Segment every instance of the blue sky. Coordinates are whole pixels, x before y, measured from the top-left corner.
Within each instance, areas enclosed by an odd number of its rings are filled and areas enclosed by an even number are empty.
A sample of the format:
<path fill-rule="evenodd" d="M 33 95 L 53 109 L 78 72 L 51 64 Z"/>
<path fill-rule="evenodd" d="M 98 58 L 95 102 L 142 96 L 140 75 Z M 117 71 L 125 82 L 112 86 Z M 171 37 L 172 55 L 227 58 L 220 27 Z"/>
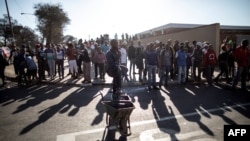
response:
<path fill-rule="evenodd" d="M 18 21 L 18 23 L 24 26 L 28 26 L 34 30 L 36 27 L 36 20 L 34 15 L 22 15 L 19 13 L 34 13 L 34 4 L 41 3 L 48 3 L 55 4 L 60 3 L 67 14 L 71 21 L 69 25 L 67 25 L 64 34 L 67 35 L 72 35 L 78 38 L 86 39 L 99 37 L 102 34 L 108 33 L 112 39 L 117 32 L 120 39 L 122 33 L 127 33 L 131 35 L 163 25 L 170 23 L 202 24 L 208 24 L 219 23 L 222 25 L 229 25 L 250 26 L 250 0 L 7 0 L 11 16 Z M 0 17 L 7 13 L 5 5 L 5 0 L 0 0 Z"/>

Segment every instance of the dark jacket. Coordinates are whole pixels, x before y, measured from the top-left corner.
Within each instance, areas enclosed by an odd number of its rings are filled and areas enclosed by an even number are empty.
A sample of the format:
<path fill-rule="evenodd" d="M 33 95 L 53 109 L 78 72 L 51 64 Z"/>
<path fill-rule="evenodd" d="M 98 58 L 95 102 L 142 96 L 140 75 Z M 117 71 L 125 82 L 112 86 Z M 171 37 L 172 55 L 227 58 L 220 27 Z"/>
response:
<path fill-rule="evenodd" d="M 115 71 L 120 71 L 120 62 L 121 54 L 118 50 L 117 53 L 115 50 L 111 49 L 107 52 L 106 56 L 107 62 L 107 72 L 111 77 L 113 73 L 114 74 Z"/>
<path fill-rule="evenodd" d="M 148 50 L 145 55 L 145 59 L 146 59 L 148 65 L 157 65 L 158 63 L 157 64 L 158 60 L 157 58 L 157 54 L 156 50 Z"/>

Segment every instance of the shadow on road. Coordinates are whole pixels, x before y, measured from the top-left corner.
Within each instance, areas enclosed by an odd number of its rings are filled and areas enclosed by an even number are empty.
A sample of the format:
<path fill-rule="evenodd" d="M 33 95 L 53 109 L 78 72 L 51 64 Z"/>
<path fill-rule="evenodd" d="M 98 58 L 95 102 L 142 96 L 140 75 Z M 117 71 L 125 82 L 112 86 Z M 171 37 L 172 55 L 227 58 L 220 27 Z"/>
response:
<path fill-rule="evenodd" d="M 38 112 L 42 115 L 40 115 L 37 120 L 32 123 L 24 128 L 20 133 L 20 134 L 24 134 L 28 132 L 37 126 L 45 122 L 52 117 L 57 113 L 61 113 L 62 114 L 68 112 L 68 116 L 74 116 L 78 113 L 80 108 L 84 106 L 86 106 L 96 97 L 92 97 L 100 90 L 92 87 L 83 88 L 81 87 L 74 87 L 74 89 L 70 94 L 57 104 L 54 105 L 44 109 Z M 55 96 L 47 97 L 46 97 L 41 100 L 45 100 L 49 98 L 54 98 L 59 95 L 66 91 L 70 88 L 73 88 L 71 87 L 67 88 L 64 87 L 60 89 L 62 90 L 57 90 L 52 93 L 49 94 Z M 37 99 L 38 100 L 33 103 L 37 104 L 42 101 L 40 101 Z M 70 107 L 74 107 L 71 111 L 67 111 L 72 108 Z M 22 105 L 19 107 L 29 107 L 27 106 L 22 106 Z M 26 102 L 30 104 L 33 102 Z M 16 110 L 19 112 L 22 110 Z M 24 108 L 22 108 L 20 109 L 24 110 Z M 48 91 L 52 91 L 54 90 L 50 90 Z M 47 91 L 43 92 L 46 93 L 46 92 Z M 39 98 L 40 100 L 42 99 L 40 98 Z"/>

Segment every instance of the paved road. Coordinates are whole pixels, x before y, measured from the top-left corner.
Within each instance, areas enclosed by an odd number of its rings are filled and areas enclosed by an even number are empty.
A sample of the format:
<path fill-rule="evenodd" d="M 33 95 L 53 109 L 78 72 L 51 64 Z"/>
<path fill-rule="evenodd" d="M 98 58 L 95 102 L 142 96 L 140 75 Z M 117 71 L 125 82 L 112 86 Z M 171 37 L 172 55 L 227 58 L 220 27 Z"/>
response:
<path fill-rule="evenodd" d="M 83 85 L 79 82 L 69 85 L 65 85 L 61 83 L 45 83 L 42 85 L 36 85 L 29 87 L 16 87 L 16 83 L 8 82 L 10 87 L 0 89 L 0 140 L 9 141 L 32 141 L 36 140 L 45 141 L 95 141 L 104 139 L 108 141 L 117 140 L 140 141 L 162 141 L 179 140 L 184 141 L 197 140 L 208 141 L 223 140 L 223 126 L 229 124 L 250 124 L 250 93 L 242 90 L 231 91 L 228 84 L 222 83 L 210 86 L 204 84 L 200 85 L 194 85 L 191 83 L 184 85 L 179 85 L 173 82 L 168 87 L 158 91 L 154 90 L 147 93 L 145 85 L 127 85 L 123 86 L 123 90 L 130 96 L 135 107 L 130 117 L 132 135 L 123 139 L 112 124 L 110 130 L 105 133 L 106 121 L 106 114 L 100 93 L 101 91 L 104 96 L 104 100 L 110 100 L 111 95 L 110 90 L 111 85 Z M 63 82 L 68 80 L 66 78 Z"/>

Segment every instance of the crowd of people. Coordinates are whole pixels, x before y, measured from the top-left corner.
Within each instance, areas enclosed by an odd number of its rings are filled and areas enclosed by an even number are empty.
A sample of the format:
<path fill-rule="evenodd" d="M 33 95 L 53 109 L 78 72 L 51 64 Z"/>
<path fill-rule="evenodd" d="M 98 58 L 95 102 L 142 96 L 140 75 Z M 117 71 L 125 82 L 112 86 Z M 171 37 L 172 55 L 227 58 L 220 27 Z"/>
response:
<path fill-rule="evenodd" d="M 94 72 L 94 79 L 99 79 L 104 82 L 106 73 L 114 78 L 114 84 L 120 86 L 120 80 L 130 81 L 129 76 L 137 74 L 140 82 L 148 81 L 148 90 L 158 90 L 163 86 L 168 87 L 170 79 L 177 79 L 179 84 L 183 85 L 189 82 L 200 84 L 203 76 L 209 85 L 223 81 L 231 83 L 234 90 L 241 79 L 241 88 L 246 90 L 246 82 L 249 77 L 250 60 L 249 44 L 249 40 L 244 40 L 237 46 L 233 41 L 228 39 L 224 40 L 220 47 L 220 53 L 217 55 L 214 50 L 214 46 L 208 42 L 192 41 L 193 42 L 185 41 L 181 42 L 177 40 L 173 41 L 170 39 L 165 43 L 157 40 L 142 46 L 141 41 L 135 42 L 127 42 L 126 40 L 116 41 L 111 40 L 110 43 L 106 41 L 101 44 L 94 41 L 83 42 L 81 41 L 76 44 L 70 43 L 66 44 L 39 44 L 35 45 L 35 50 L 32 50 L 30 46 L 23 45 L 19 48 L 14 45 L 11 48 L 11 56 L 6 60 L 13 63 L 15 74 L 17 75 L 18 85 L 30 85 L 34 80 L 38 83 L 47 79 L 54 80 L 56 75 L 60 79 L 64 79 L 65 75 L 71 75 L 71 79 L 77 79 L 83 77 L 82 83 L 91 83 L 91 72 Z M 7 64 L 3 53 L 0 52 L 0 64 L 1 77 L 3 81 L 3 85 L 5 84 L 4 69 Z M 64 74 L 64 62 L 66 58 L 69 66 L 69 74 Z M 114 66 L 119 66 L 121 72 L 117 73 L 111 72 L 108 70 L 117 68 Z M 216 76 L 214 74 L 214 69 L 218 66 L 221 72 Z M 114 45 L 117 51 L 110 53 Z M 156 77 L 159 77 L 159 84 L 156 83 Z M 112 57 L 117 59 L 118 62 L 113 62 Z M 129 60 L 131 65 L 127 66 Z"/>

